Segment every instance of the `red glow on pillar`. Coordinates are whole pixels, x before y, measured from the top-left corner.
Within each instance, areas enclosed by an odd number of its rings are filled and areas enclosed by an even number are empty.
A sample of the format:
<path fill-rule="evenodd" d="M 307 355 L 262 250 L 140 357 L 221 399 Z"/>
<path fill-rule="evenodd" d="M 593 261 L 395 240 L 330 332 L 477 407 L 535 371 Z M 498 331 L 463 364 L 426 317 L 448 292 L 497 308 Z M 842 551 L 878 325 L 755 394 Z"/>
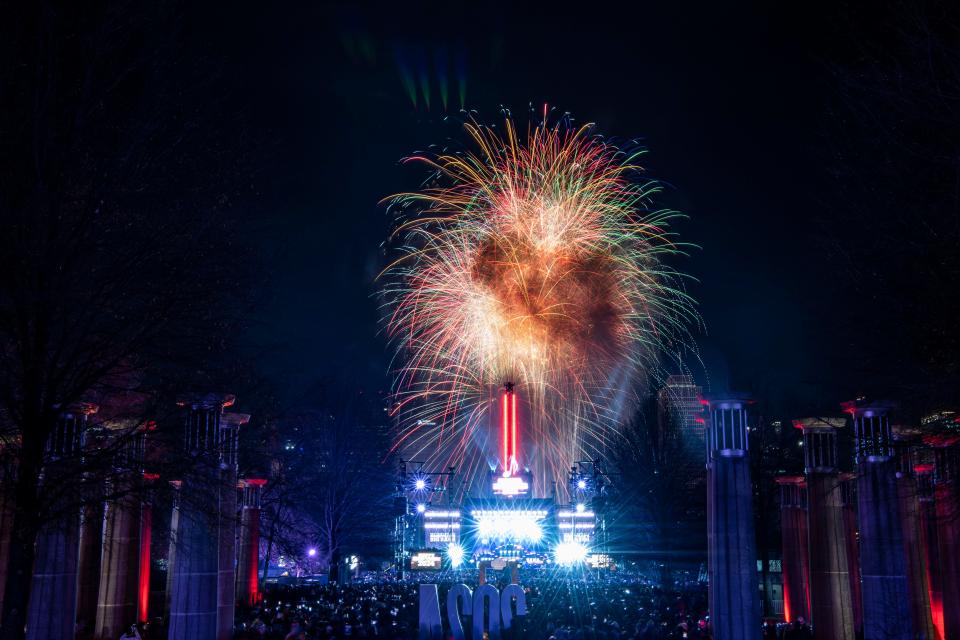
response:
<path fill-rule="evenodd" d="M 784 620 L 788 623 L 792 622 L 790 607 L 790 595 L 788 587 L 788 581 L 786 578 L 786 571 L 784 571 L 784 578 L 782 587 L 783 591 Z"/>
<path fill-rule="evenodd" d="M 249 527 L 250 547 L 248 573 L 249 576 L 247 586 L 247 604 L 254 607 L 259 601 L 258 575 L 259 569 L 259 508 L 256 514 L 249 521 Z"/>
<path fill-rule="evenodd" d="M 512 392 L 510 393 L 511 401 L 511 466 L 517 465 L 518 461 L 517 444 L 517 416 L 516 395 Z"/>
<path fill-rule="evenodd" d="M 503 460 L 503 474 L 509 474 L 509 453 L 508 430 L 508 392 L 505 391 L 502 402 L 502 438 Z"/>
<path fill-rule="evenodd" d="M 151 543 L 152 531 L 152 505 L 143 503 L 141 514 L 141 535 L 139 561 L 138 600 L 138 621 L 147 623 L 149 616 L 149 608 Z"/>

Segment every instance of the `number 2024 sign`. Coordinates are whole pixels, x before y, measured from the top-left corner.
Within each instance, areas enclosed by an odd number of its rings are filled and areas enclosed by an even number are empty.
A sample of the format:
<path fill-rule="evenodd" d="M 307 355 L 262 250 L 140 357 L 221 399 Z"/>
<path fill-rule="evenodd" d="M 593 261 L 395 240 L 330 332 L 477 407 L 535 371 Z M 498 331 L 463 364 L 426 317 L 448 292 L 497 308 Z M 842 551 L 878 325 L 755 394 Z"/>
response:
<path fill-rule="evenodd" d="M 502 630 L 510 629 L 516 617 L 523 617 L 527 612 L 525 593 L 519 585 L 513 584 L 506 586 L 501 593 L 494 585 L 485 584 L 472 591 L 466 584 L 456 584 L 449 589 L 446 600 L 447 614 L 451 633 L 456 640 L 481 640 L 486 632 L 490 640 L 500 640 Z M 436 584 L 421 584 L 419 592 L 419 640 L 439 640 L 443 638 L 438 589 Z M 465 627 L 462 617 L 470 618 Z M 467 629 L 471 629 L 472 633 L 467 633 Z"/>

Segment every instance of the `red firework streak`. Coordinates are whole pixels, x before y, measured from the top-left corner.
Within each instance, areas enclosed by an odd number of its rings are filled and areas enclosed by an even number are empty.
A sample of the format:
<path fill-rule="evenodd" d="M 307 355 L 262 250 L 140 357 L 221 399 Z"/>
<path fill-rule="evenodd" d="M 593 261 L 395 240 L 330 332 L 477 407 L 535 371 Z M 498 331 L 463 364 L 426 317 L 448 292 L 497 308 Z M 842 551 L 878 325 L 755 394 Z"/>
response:
<path fill-rule="evenodd" d="M 503 458 L 502 463 L 503 475 L 508 477 L 519 471 L 518 450 L 517 400 L 513 383 L 509 382 L 504 385 L 501 414 L 502 424 L 502 448 Z"/>

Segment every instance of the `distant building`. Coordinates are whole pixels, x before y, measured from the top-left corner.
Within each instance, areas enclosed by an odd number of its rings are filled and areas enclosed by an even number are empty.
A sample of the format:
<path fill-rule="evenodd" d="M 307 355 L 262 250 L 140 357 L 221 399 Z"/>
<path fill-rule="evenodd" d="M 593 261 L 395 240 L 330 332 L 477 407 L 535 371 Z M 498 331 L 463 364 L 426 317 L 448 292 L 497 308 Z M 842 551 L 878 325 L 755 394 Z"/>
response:
<path fill-rule="evenodd" d="M 661 434 L 680 436 L 692 451 L 701 451 L 705 446 L 706 416 L 702 402 L 701 389 L 689 375 L 670 375 L 658 394 L 658 417 Z"/>

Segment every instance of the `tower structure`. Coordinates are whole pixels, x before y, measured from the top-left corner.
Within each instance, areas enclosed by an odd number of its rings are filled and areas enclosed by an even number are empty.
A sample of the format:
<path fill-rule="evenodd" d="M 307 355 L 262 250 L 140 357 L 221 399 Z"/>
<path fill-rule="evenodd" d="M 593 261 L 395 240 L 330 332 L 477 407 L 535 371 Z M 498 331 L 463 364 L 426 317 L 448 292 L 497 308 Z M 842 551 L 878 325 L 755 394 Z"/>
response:
<path fill-rule="evenodd" d="M 804 418 L 794 422 L 795 427 L 802 430 L 807 484 L 811 620 L 819 636 L 836 640 L 854 640 L 854 621 L 848 560 L 847 540 L 843 514 L 843 498 L 837 464 L 837 429 L 844 427 L 844 418 Z"/>
<path fill-rule="evenodd" d="M 143 480 L 143 460 L 146 431 L 136 434 L 125 444 L 114 458 L 108 494 L 115 496 L 108 501 L 104 508 L 103 542 L 95 634 L 99 638 L 120 637 L 137 619 L 141 547 L 142 503 L 139 494 Z"/>
<path fill-rule="evenodd" d="M 254 606 L 259 600 L 259 561 L 260 515 L 262 488 L 267 483 L 265 479 L 248 478 L 241 482 L 243 497 L 240 528 L 240 550 L 237 568 L 236 593 L 236 601 L 246 606 Z"/>
<path fill-rule="evenodd" d="M 714 639 L 719 640 L 743 640 L 760 638 L 760 605 L 757 584 L 757 558 L 752 507 L 752 487 L 748 457 L 748 400 L 734 397 L 710 401 L 710 421 L 707 446 L 709 603 L 713 622 Z"/>
<path fill-rule="evenodd" d="M 233 395 L 208 394 L 187 399 L 180 403 L 187 411 L 184 433 L 184 451 L 192 463 L 191 473 L 180 481 L 172 526 L 170 579 L 168 640 L 195 640 L 201 638 L 217 639 L 219 554 L 219 512 L 220 450 L 222 441 L 221 424 L 223 409 L 233 404 Z"/>
<path fill-rule="evenodd" d="M 892 431 L 895 444 L 894 453 L 897 466 L 896 480 L 904 549 L 906 560 L 911 619 L 917 634 L 930 639 L 937 638 L 933 620 L 929 588 L 928 569 L 924 553 L 920 505 L 920 489 L 917 475 L 915 471 L 915 461 L 919 454 L 918 445 L 920 430 L 893 424 Z"/>
<path fill-rule="evenodd" d="M 914 636 L 910 607 L 906 560 L 897 483 L 897 464 L 894 458 L 894 445 L 890 419 L 891 405 L 883 403 L 865 404 L 853 401 L 843 404 L 844 410 L 852 416 L 855 435 L 856 453 L 860 567 L 862 591 L 863 628 L 865 640 L 911 640 Z"/>
<path fill-rule="evenodd" d="M 937 535 L 939 548 L 940 578 L 942 592 L 943 638 L 953 638 L 960 637 L 960 545 L 960 435 L 949 433 L 930 435 L 925 439 L 928 445 L 934 448 L 935 456 L 934 483 Z"/>
<path fill-rule="evenodd" d="M 807 493 L 805 479 L 801 476 L 782 476 L 776 479 L 780 489 L 782 548 L 782 563 L 785 621 L 791 622 L 799 618 L 810 619 L 809 538 L 807 528 Z"/>
<path fill-rule="evenodd" d="M 46 444 L 40 483 L 63 484 L 61 504 L 53 506 L 54 511 L 61 511 L 59 516 L 44 524 L 37 537 L 30 599 L 27 608 L 26 639 L 31 640 L 70 640 L 74 638 L 76 613 L 80 529 L 80 510 L 73 507 L 80 501 L 75 487 L 80 472 L 83 438 L 89 416 L 97 411 L 96 405 L 80 404 L 68 408 L 60 414 Z"/>

